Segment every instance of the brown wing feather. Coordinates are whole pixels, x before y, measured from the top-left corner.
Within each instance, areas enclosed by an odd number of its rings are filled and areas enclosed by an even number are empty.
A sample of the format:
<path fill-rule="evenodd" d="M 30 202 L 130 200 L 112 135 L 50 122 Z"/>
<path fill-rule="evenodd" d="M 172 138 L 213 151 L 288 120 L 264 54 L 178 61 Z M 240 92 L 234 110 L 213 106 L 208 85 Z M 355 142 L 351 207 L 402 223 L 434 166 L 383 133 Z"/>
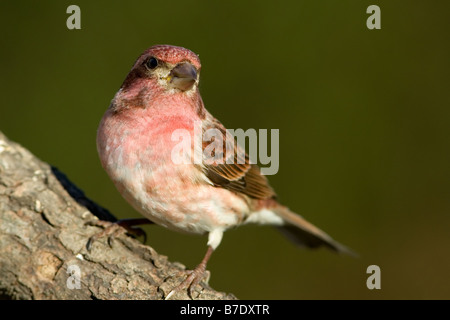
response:
<path fill-rule="evenodd" d="M 213 129 L 217 129 L 222 133 L 224 143 L 234 143 L 234 156 L 233 163 L 226 163 L 227 156 L 225 150 L 221 154 L 223 160 L 221 164 L 203 164 L 203 171 L 205 174 L 216 187 L 221 187 L 237 193 L 244 194 L 252 198 L 259 199 L 264 199 L 275 198 L 276 194 L 270 186 L 266 177 L 261 175 L 259 167 L 255 164 L 251 164 L 247 154 L 236 142 L 234 138 L 230 141 L 230 135 L 227 136 L 225 127 L 217 120 L 208 113 L 203 130 Z M 203 150 L 207 146 L 203 144 Z"/>

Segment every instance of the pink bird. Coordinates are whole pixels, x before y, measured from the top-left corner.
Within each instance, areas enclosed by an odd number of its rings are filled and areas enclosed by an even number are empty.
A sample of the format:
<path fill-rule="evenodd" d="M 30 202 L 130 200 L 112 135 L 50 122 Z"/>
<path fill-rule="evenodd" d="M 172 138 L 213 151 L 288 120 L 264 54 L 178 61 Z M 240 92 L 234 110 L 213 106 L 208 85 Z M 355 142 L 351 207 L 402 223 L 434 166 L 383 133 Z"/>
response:
<path fill-rule="evenodd" d="M 180 128 L 194 135 L 196 124 L 200 123 L 202 132 L 211 129 L 216 129 L 223 134 L 223 141 L 233 144 L 223 125 L 206 110 L 198 88 L 201 67 L 199 56 L 185 48 L 167 45 L 157 45 L 149 48 L 138 58 L 104 115 L 98 128 L 97 146 L 102 165 L 123 197 L 139 212 L 150 221 L 176 231 L 192 234 L 208 234 L 207 251 L 203 260 L 170 295 L 179 290 L 190 290 L 202 280 L 210 255 L 219 246 L 225 230 L 244 224 L 252 223 L 275 226 L 297 244 L 312 248 L 323 246 L 340 253 L 352 253 L 348 249 L 334 240 L 328 235 L 278 202 L 276 195 L 257 165 L 251 163 L 240 146 L 235 145 L 232 155 L 224 148 L 220 155 L 224 161 L 209 161 L 204 154 L 205 142 L 198 149 L 193 142 L 183 158 L 191 161 L 195 155 L 200 155 L 201 162 L 187 161 L 177 164 L 173 159 L 173 150 L 180 142 L 173 138 L 173 132 Z"/>

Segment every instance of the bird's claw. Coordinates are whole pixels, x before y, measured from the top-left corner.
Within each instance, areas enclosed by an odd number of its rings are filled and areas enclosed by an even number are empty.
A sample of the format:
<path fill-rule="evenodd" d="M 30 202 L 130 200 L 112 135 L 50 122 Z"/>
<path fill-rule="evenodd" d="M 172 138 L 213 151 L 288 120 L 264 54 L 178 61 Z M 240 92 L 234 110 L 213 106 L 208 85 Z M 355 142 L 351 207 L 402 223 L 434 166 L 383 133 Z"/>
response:
<path fill-rule="evenodd" d="M 115 222 L 111 222 L 99 220 L 93 220 L 85 223 L 85 225 L 95 226 L 99 227 L 104 228 L 104 230 L 90 237 L 86 245 L 86 250 L 91 251 L 93 243 L 97 240 L 103 237 L 107 237 L 107 242 L 110 247 L 112 247 L 113 239 L 124 233 L 128 233 L 135 237 L 144 236 L 144 243 L 146 242 L 147 238 L 145 231 L 140 228 L 134 226 L 128 222 L 132 220 L 120 220 Z"/>
<path fill-rule="evenodd" d="M 105 221 L 97 220 L 89 221 L 84 224 L 87 225 L 100 227 L 105 229 L 104 230 L 91 236 L 88 241 L 86 245 L 86 250 L 91 251 L 93 243 L 99 239 L 107 236 L 107 241 L 109 246 L 112 247 L 113 238 L 117 237 L 121 234 L 127 231 L 118 224 Z"/>
<path fill-rule="evenodd" d="M 201 266 L 199 266 L 195 269 L 186 271 L 188 275 L 185 280 L 179 284 L 179 285 L 172 289 L 169 293 L 165 298 L 165 300 L 168 300 L 175 294 L 182 291 L 187 290 L 188 295 L 193 301 L 194 297 L 193 295 L 194 291 L 193 292 L 194 288 L 202 281 L 205 276 L 205 273 L 209 273 L 210 272 L 206 272 L 205 267 Z M 207 275 L 207 279 L 209 279 L 209 275 Z"/>

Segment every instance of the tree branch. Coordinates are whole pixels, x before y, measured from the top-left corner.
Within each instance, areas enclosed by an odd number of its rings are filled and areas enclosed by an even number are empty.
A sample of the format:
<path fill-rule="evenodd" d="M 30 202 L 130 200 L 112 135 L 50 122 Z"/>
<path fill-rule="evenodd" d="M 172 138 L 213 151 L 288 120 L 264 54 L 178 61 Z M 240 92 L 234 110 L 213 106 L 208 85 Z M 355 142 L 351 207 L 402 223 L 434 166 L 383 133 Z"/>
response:
<path fill-rule="evenodd" d="M 103 229 L 93 226 L 87 226 L 85 222 L 98 219 L 109 221 L 116 221 L 115 217 L 108 211 L 87 198 L 82 191 L 72 183 L 58 170 L 41 161 L 21 146 L 9 140 L 0 132 L 0 298 L 7 299 L 162 299 L 186 277 L 184 265 L 169 262 L 166 256 L 160 255 L 153 249 L 124 234 L 117 236 L 111 248 L 107 243 L 107 239 L 98 239 L 89 253 L 86 249 L 86 244 L 89 238 Z M 202 284 L 194 298 L 201 299 L 235 299 L 234 295 L 214 291 L 206 284 Z M 67 271 L 70 265 L 76 265 L 81 272 L 80 289 L 71 289 L 67 282 L 74 278 Z M 175 294 L 174 299 L 189 299 L 186 291 Z"/>

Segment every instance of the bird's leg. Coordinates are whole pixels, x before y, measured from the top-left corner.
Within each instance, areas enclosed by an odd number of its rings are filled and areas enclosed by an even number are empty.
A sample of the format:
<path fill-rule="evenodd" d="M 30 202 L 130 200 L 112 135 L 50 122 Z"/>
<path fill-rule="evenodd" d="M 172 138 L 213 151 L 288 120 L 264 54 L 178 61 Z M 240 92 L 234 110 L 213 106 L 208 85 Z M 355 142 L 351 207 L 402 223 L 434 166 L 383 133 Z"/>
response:
<path fill-rule="evenodd" d="M 207 251 L 203 259 L 199 265 L 193 270 L 188 270 L 188 277 L 179 285 L 170 291 L 166 298 L 166 301 L 176 292 L 188 289 L 188 293 L 192 299 L 192 291 L 195 286 L 203 279 L 206 269 L 207 263 L 210 257 L 214 250 L 212 246 L 208 246 Z"/>
<path fill-rule="evenodd" d="M 132 218 L 130 219 L 122 219 L 112 223 L 107 221 L 97 220 L 90 221 L 86 222 L 86 225 L 96 226 L 104 228 L 104 230 L 90 237 L 87 243 L 86 247 L 88 251 L 90 251 L 94 242 L 100 238 L 107 236 L 108 238 L 108 244 L 111 246 L 113 239 L 119 235 L 126 232 L 136 237 L 143 236 L 145 244 L 147 237 L 145 231 L 140 228 L 134 227 L 138 225 L 148 224 L 152 224 L 153 222 L 145 218 Z"/>

